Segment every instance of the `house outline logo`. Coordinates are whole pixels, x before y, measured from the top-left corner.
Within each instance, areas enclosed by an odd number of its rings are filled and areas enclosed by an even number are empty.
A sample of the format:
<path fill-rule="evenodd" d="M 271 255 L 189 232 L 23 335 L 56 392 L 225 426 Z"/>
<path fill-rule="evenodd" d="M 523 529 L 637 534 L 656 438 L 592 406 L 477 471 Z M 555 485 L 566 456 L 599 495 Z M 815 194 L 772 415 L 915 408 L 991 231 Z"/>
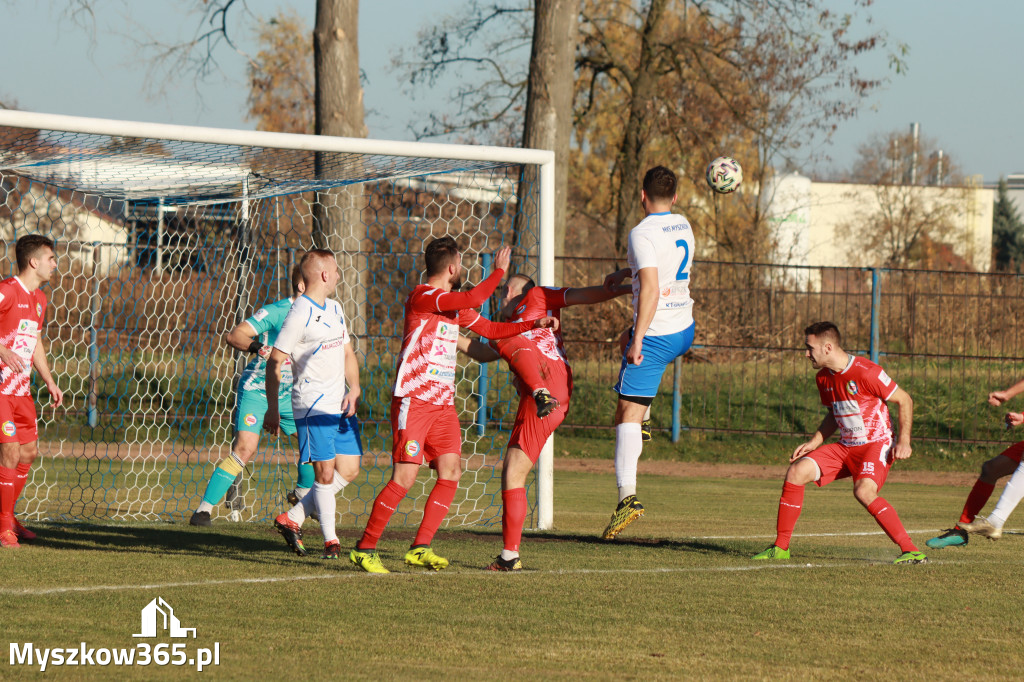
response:
<path fill-rule="evenodd" d="M 171 638 L 187 638 L 191 632 L 192 639 L 196 638 L 196 628 L 186 628 L 182 627 L 179 620 L 174 614 L 173 608 L 161 597 L 156 597 L 141 610 L 141 633 L 132 635 L 137 638 L 150 638 L 158 636 L 158 631 L 162 622 L 162 630 L 166 631 Z"/>

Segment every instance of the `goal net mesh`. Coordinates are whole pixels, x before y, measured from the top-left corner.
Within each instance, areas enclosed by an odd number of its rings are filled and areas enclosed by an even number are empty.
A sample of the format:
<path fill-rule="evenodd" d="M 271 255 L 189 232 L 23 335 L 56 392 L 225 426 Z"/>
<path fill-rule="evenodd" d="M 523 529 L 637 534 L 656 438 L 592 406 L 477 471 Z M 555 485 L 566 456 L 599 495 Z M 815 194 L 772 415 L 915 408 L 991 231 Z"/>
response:
<path fill-rule="evenodd" d="M 39 411 L 39 454 L 16 513 L 30 519 L 186 520 L 197 507 L 215 464 L 230 452 L 240 372 L 250 357 L 226 346 L 225 333 L 267 303 L 290 296 L 289 273 L 309 247 L 327 247 L 337 254 L 342 277 L 335 297 L 343 303 L 361 367 L 362 395 L 358 410 L 365 453 L 361 475 L 338 496 L 338 523 L 346 526 L 364 524 L 377 492 L 389 479 L 391 438 L 388 414 L 396 358 L 400 349 L 405 297 L 421 280 L 423 248 L 433 238 L 450 234 L 461 244 L 469 282 L 479 282 L 490 270 L 490 252 L 504 244 L 515 246 L 517 270 L 536 277 L 538 266 L 537 186 L 528 167 L 509 163 L 375 154 L 299 151 L 266 147 L 113 136 L 0 126 L 0 276 L 14 275 L 14 242 L 25 234 L 43 234 L 57 241 L 58 272 L 43 289 L 50 301 L 43 336 L 54 375 L 65 396 L 65 405 L 55 411 L 38 377 L 31 384 Z M 515 411 L 515 395 L 505 366 L 460 361 L 455 402 L 463 427 L 464 474 L 448 526 L 500 523 L 500 460 L 509 434 L 500 428 Z M 266 521 L 282 510 L 296 475 L 296 440 L 264 435 L 238 486 L 242 521 Z M 424 471 L 391 524 L 417 524 L 434 477 Z M 530 479 L 531 523 L 536 523 L 535 480 Z M 214 518 L 229 514 L 223 505 L 213 512 Z M 483 311 L 493 317 L 496 298 Z"/>

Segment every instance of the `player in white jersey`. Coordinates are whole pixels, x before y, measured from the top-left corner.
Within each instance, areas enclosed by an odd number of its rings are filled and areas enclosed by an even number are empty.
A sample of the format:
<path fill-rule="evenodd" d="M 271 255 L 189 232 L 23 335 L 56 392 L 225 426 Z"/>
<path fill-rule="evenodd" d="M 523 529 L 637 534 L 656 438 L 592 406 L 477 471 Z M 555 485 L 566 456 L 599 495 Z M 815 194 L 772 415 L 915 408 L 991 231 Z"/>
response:
<path fill-rule="evenodd" d="M 632 277 L 634 320 L 629 343 L 623 356 L 619 377 L 614 389 L 619 395 L 615 416 L 616 432 L 615 465 L 619 502 L 602 537 L 612 540 L 627 526 L 644 514 L 644 509 L 636 497 L 636 474 L 643 441 L 641 427 L 645 414 L 656 394 L 665 368 L 689 349 L 694 337 L 693 301 L 690 295 L 690 272 L 695 249 L 693 230 L 684 216 L 670 212 L 676 200 L 676 177 L 672 171 L 660 165 L 649 170 L 644 177 L 640 200 L 646 216 L 629 234 L 627 256 L 628 267 L 608 276 L 605 282 L 606 289 L 616 286 L 627 276 Z"/>
<path fill-rule="evenodd" d="M 315 475 L 314 486 L 296 505 L 275 519 L 275 525 L 295 552 L 301 556 L 306 552 L 300 537 L 302 521 L 314 510 L 318 511 L 325 544 L 323 559 L 338 559 L 341 548 L 336 533 L 336 494 L 358 475 L 362 450 L 355 413 L 360 390 L 358 367 L 340 302 L 330 298 L 340 278 L 335 256 L 330 251 L 317 249 L 304 254 L 301 264 L 305 293 L 296 299 L 283 322 L 267 364 L 266 389 L 272 396 L 279 389 L 281 365 L 290 357 L 292 364 L 292 406 L 299 440 L 300 462 L 312 462 Z M 278 405 L 272 400 L 264 420 L 264 428 L 276 436 L 280 420 Z"/>

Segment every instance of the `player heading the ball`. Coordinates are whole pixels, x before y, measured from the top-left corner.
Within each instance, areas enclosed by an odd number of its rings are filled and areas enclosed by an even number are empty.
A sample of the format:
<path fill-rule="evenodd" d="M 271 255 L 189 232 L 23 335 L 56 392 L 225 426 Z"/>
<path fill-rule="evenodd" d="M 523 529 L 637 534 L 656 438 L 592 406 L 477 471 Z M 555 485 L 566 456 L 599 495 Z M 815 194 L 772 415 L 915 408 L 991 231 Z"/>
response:
<path fill-rule="evenodd" d="M 646 217 L 629 232 L 627 255 L 628 267 L 608 276 L 604 286 L 609 289 L 616 287 L 628 276 L 632 278 L 633 324 L 629 341 L 622 358 L 618 380 L 614 387 L 619 396 L 614 419 L 616 427 L 615 468 L 619 501 L 602 536 L 606 540 L 613 539 L 626 527 L 645 513 L 636 495 L 638 461 L 643 449 L 642 422 L 656 394 L 666 367 L 689 349 L 694 339 L 693 301 L 690 295 L 690 277 L 695 248 L 693 230 L 685 217 L 670 211 L 676 200 L 677 179 L 673 172 L 661 165 L 648 170 L 644 177 L 640 198 Z"/>

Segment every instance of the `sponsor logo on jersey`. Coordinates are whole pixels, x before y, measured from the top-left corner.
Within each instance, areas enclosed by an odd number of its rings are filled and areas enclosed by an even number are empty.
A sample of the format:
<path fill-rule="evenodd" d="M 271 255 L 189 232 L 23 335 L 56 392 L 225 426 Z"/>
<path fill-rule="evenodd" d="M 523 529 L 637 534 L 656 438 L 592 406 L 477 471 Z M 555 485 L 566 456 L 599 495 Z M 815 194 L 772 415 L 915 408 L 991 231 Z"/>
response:
<path fill-rule="evenodd" d="M 251 426 L 255 426 L 257 422 L 257 419 L 253 413 L 247 413 L 244 417 L 243 421 L 246 425 Z"/>
<path fill-rule="evenodd" d="M 37 302 L 36 307 L 37 316 L 41 317 L 43 311 L 42 304 L 38 303 Z"/>
<path fill-rule="evenodd" d="M 416 456 L 420 450 L 420 446 L 417 440 L 411 440 L 406 443 L 405 447 L 405 451 L 407 456 Z"/>
<path fill-rule="evenodd" d="M 6 421 L 0 426 L 0 430 L 7 436 L 14 436 L 16 432 L 16 428 L 14 423 L 10 421 Z"/>
<path fill-rule="evenodd" d="M 24 332 L 28 330 L 29 326 L 29 321 L 24 319 L 19 321 L 18 328 L 19 331 Z"/>
<path fill-rule="evenodd" d="M 525 304 L 516 309 L 515 312 L 520 315 L 524 313 L 526 308 Z"/>
<path fill-rule="evenodd" d="M 269 315 L 269 311 L 264 308 L 260 308 L 251 318 L 256 321 L 260 321 L 264 319 Z"/>
<path fill-rule="evenodd" d="M 846 384 L 846 388 L 848 392 L 852 396 L 857 395 L 859 391 L 858 387 L 855 381 L 849 380 Z"/>
<path fill-rule="evenodd" d="M 886 373 L 883 369 L 878 376 L 879 381 L 885 386 L 889 386 L 892 380 Z"/>
<path fill-rule="evenodd" d="M 19 303 L 18 306 L 18 308 L 24 309 L 28 309 L 29 307 L 28 305 L 23 303 Z"/>

